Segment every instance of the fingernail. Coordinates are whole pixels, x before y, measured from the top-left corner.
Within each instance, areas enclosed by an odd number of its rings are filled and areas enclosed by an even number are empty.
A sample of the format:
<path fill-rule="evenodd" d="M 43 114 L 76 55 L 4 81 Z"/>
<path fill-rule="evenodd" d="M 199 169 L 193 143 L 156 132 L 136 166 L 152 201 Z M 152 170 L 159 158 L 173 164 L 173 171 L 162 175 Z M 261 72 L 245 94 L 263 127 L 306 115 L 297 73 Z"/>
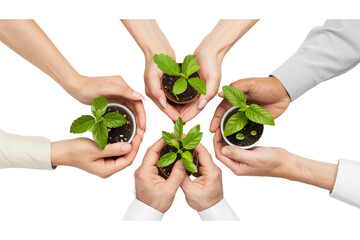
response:
<path fill-rule="evenodd" d="M 160 96 L 159 101 L 160 105 L 164 108 L 166 108 L 166 101 L 161 97 Z"/>
<path fill-rule="evenodd" d="M 131 94 L 134 96 L 134 97 L 140 100 L 144 100 L 145 101 L 146 100 L 144 96 L 141 94 L 135 91 Z"/>
<path fill-rule="evenodd" d="M 223 96 L 224 95 L 223 91 L 222 91 L 218 93 L 219 96 Z"/>
<path fill-rule="evenodd" d="M 184 170 L 185 170 L 185 168 L 182 162 L 183 161 L 179 161 L 178 166 L 179 169 Z"/>
<path fill-rule="evenodd" d="M 203 99 L 200 103 L 198 107 L 198 109 L 200 109 L 204 108 L 207 103 L 207 100 L 205 99 Z"/>
<path fill-rule="evenodd" d="M 225 147 L 223 149 L 222 147 L 221 153 L 224 155 L 229 156 L 231 151 L 230 150 L 229 148 Z"/>
<path fill-rule="evenodd" d="M 122 151 L 125 152 L 125 153 L 130 151 L 131 147 L 131 145 L 127 143 L 125 144 L 123 144 L 122 147 Z"/>

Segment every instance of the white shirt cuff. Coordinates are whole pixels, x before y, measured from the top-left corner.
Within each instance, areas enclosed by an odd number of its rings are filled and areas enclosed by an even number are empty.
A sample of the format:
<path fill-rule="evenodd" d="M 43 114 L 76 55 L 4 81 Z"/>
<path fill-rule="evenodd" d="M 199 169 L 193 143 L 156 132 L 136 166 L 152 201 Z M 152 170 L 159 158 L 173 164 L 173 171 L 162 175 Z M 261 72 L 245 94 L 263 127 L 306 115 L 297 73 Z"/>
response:
<path fill-rule="evenodd" d="M 161 221 L 163 217 L 164 214 L 159 211 L 140 201 L 136 199 L 134 199 L 134 200 L 131 204 L 127 210 L 123 219 L 125 221 Z"/>
<path fill-rule="evenodd" d="M 220 202 L 209 208 L 198 213 L 202 221 L 239 221 L 239 219 L 235 212 L 232 209 L 225 199 L 222 199 Z"/>
<path fill-rule="evenodd" d="M 338 170 L 336 180 L 332 192 L 330 193 L 331 197 L 352 205 L 356 207 L 360 208 L 360 162 L 356 161 L 340 159 L 338 165 Z"/>
<path fill-rule="evenodd" d="M 7 133 L 0 130 L 0 168 L 21 168 L 44 169 L 52 170 L 51 157 L 51 143 L 49 139 L 42 137 L 37 137 L 23 136 L 12 134 Z"/>

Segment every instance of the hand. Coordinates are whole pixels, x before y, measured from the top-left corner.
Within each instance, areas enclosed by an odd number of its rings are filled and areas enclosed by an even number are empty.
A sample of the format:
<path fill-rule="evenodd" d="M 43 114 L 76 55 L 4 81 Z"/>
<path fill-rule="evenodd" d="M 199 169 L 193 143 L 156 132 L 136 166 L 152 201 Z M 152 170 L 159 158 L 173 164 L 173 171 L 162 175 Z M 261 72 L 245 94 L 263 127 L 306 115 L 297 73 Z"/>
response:
<path fill-rule="evenodd" d="M 153 54 L 149 54 L 151 55 L 146 56 L 146 64 L 144 76 L 145 84 L 145 88 L 146 94 L 167 116 L 175 122 L 180 115 L 179 111 L 173 106 L 167 102 L 166 96 L 162 89 L 162 83 L 163 71 L 159 70 L 157 66 L 154 62 L 152 58 Z M 175 55 L 172 51 L 172 53 L 167 53 L 169 56 L 175 59 Z M 163 52 L 157 52 L 160 53 L 165 53 Z"/>
<path fill-rule="evenodd" d="M 106 145 L 104 150 L 100 149 L 94 141 L 86 138 L 80 138 L 69 140 L 65 140 L 51 143 L 51 158 L 52 166 L 56 167 L 60 165 L 73 166 L 103 178 L 106 178 L 132 164 L 133 161 L 137 153 L 141 139 L 139 136 L 135 136 L 133 140 L 133 146 L 126 142 L 110 144 Z"/>
<path fill-rule="evenodd" d="M 213 143 L 216 156 L 220 161 L 234 172 L 238 176 L 242 175 L 255 176 L 269 176 L 278 177 L 278 173 L 284 168 L 283 159 L 286 159 L 287 151 L 283 149 L 279 148 L 274 148 L 256 147 L 250 150 L 245 150 L 239 147 L 235 146 L 230 146 L 226 144 L 222 137 L 220 129 L 218 129 L 215 134 Z"/>
<path fill-rule="evenodd" d="M 215 134 L 214 139 L 214 145 L 216 156 L 221 162 L 232 170 L 236 175 L 259 176 L 279 177 L 291 180 L 305 183 L 320 187 L 331 191 L 334 186 L 337 174 L 337 165 L 334 164 L 316 161 L 292 154 L 285 150 L 280 148 L 256 147 L 249 150 L 245 150 L 239 147 L 226 145 L 222 138 L 221 131 L 218 129 Z"/>
<path fill-rule="evenodd" d="M 194 149 L 198 152 L 199 168 L 198 168 L 200 176 L 193 181 L 186 175 L 181 185 L 181 187 L 186 197 L 186 200 L 190 207 L 194 209 L 199 212 L 207 209 L 213 206 L 223 199 L 222 173 L 220 169 L 214 163 L 211 156 L 204 146 L 200 144 Z"/>
<path fill-rule="evenodd" d="M 69 83 L 65 89 L 71 95 L 81 103 L 91 105 L 93 99 L 97 97 L 102 96 L 107 98 L 109 102 L 113 102 L 118 103 L 124 105 L 130 109 L 134 115 L 136 120 L 137 130 L 136 135 L 142 139 L 145 131 L 146 125 L 146 116 L 142 100 L 146 99 L 139 93 L 130 88 L 121 76 L 88 77 L 80 75 L 76 75 L 75 77 L 66 81 Z M 137 148 L 140 146 L 134 146 L 134 143 L 132 141 L 133 148 Z"/>
<path fill-rule="evenodd" d="M 223 57 L 220 57 L 219 55 L 212 51 L 203 47 L 198 47 L 195 52 L 197 62 L 200 67 L 199 73 L 201 79 L 205 81 L 206 87 L 206 95 L 201 95 L 198 99 L 187 105 L 183 107 L 180 111 L 183 122 L 188 122 L 199 114 L 204 108 L 209 101 L 213 99 L 217 92 L 218 92 L 221 79 L 221 66 Z"/>
<path fill-rule="evenodd" d="M 135 177 L 136 199 L 142 202 L 163 213 L 165 213 L 171 206 L 174 200 L 175 195 L 186 174 L 185 168 L 183 165 L 182 161 L 177 161 L 168 179 L 166 180 L 158 175 L 158 170 L 156 166 L 159 159 L 159 153 L 162 148 L 165 144 L 165 141 L 161 138 L 152 146 L 148 149 L 146 154 L 144 157 L 142 165 L 137 169 L 135 173 Z"/>
<path fill-rule="evenodd" d="M 274 118 L 278 117 L 286 110 L 290 103 L 290 98 L 286 90 L 276 77 L 268 77 L 266 78 L 256 78 L 242 79 L 232 83 L 230 85 L 239 89 L 244 92 L 246 96 L 248 104 L 256 103 L 267 110 L 272 114 Z M 210 125 L 210 130 L 213 134 L 219 127 L 220 129 L 221 120 L 226 111 L 232 106 L 225 98 L 217 108 L 214 115 Z M 219 93 L 219 97 L 224 97 L 223 91 Z"/>

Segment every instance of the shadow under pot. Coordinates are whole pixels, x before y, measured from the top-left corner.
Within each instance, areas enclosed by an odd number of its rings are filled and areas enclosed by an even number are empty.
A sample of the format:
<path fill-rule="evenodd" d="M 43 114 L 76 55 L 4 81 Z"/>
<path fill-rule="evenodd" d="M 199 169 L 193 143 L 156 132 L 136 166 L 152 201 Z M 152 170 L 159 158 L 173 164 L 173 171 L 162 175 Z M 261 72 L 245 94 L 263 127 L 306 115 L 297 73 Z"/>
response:
<path fill-rule="evenodd" d="M 180 160 L 181 162 L 181 155 L 179 154 L 177 154 L 177 158 L 176 159 L 173 163 L 166 167 L 157 167 L 159 172 L 159 175 L 164 178 L 166 179 L 169 177 L 172 170 L 176 162 Z M 166 144 L 161 150 L 159 156 L 159 161 L 161 157 L 170 152 L 175 152 L 175 154 L 178 150 L 177 148 Z M 192 154 L 193 158 L 193 162 L 196 166 L 198 169 L 198 153 L 193 149 L 189 150 L 186 151 L 188 151 Z M 187 175 L 190 176 L 193 174 L 193 173 L 187 170 L 186 171 Z"/>
<path fill-rule="evenodd" d="M 117 112 L 125 116 L 126 120 L 127 121 L 125 125 L 121 126 L 122 127 L 108 129 L 109 133 L 108 134 L 108 143 L 124 142 L 128 142 L 131 143 L 135 135 L 136 131 L 136 121 L 134 116 L 132 112 L 126 107 L 120 104 L 115 103 L 111 103 L 107 105 L 107 110 L 105 114 L 111 112 Z"/>
<path fill-rule="evenodd" d="M 199 97 L 200 93 L 196 90 L 189 84 L 187 86 L 186 90 L 182 93 L 175 96 L 173 93 L 173 87 L 175 83 L 180 77 L 181 76 L 175 76 L 164 73 L 162 79 L 162 88 L 167 98 L 174 103 L 181 104 L 185 104 L 189 103 L 193 101 L 198 97 Z M 191 75 L 190 75 L 189 79 L 192 78 L 200 78 L 198 72 L 196 72 Z M 182 70 L 182 63 L 179 63 L 180 69 L 181 72 Z"/>
<path fill-rule="evenodd" d="M 232 116 L 238 112 L 239 108 L 237 107 L 232 107 L 225 113 L 222 119 L 221 124 L 221 130 L 222 136 L 226 143 L 233 146 L 238 146 L 244 149 L 249 149 L 257 145 L 263 133 L 264 127 L 264 126 L 265 125 L 254 122 L 249 119 L 247 123 L 243 129 L 230 135 L 225 137 L 224 135 L 224 131 L 226 124 L 230 118 Z"/>

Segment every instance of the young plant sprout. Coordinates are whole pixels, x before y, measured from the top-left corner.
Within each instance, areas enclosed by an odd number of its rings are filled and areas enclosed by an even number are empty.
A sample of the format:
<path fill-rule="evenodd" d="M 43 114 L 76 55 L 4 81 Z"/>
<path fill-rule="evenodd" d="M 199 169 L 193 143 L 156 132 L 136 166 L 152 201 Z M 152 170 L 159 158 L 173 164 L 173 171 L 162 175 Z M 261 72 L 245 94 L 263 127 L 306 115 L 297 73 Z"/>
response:
<path fill-rule="evenodd" d="M 200 126 L 199 124 L 190 129 L 186 137 L 182 139 L 183 129 L 183 120 L 179 117 L 174 126 L 174 132 L 177 139 L 171 134 L 165 131 L 162 132 L 162 136 L 167 144 L 176 148 L 178 152 L 170 152 L 161 157 L 156 167 L 166 167 L 172 164 L 177 158 L 179 154 L 184 165 L 186 169 L 190 172 L 197 172 L 197 168 L 193 161 L 193 156 L 188 150 L 194 149 L 200 142 L 202 138 L 203 134 L 200 130 Z"/>
<path fill-rule="evenodd" d="M 102 149 L 104 149 L 107 143 L 108 137 L 108 128 L 115 128 L 123 126 L 127 123 L 126 116 L 121 114 L 117 112 L 110 112 L 106 114 L 105 113 L 107 109 L 108 102 L 106 98 L 102 97 L 98 97 L 93 100 L 91 109 L 93 116 L 89 115 L 84 115 L 74 120 L 71 126 L 70 131 L 72 133 L 83 133 L 89 131 L 91 131 L 94 140 L 98 146 Z"/>
<path fill-rule="evenodd" d="M 199 78 L 190 78 L 191 75 L 199 70 L 200 68 L 196 61 L 195 55 L 188 55 L 184 58 L 181 71 L 179 64 L 173 59 L 169 56 L 162 53 L 160 54 L 155 54 L 153 57 L 154 62 L 156 63 L 158 68 L 164 73 L 169 75 L 181 77 L 176 80 L 173 86 L 172 92 L 177 100 L 179 100 L 178 95 L 186 91 L 189 83 L 196 91 L 203 95 L 206 95 L 206 86 L 203 80 Z"/>
<path fill-rule="evenodd" d="M 244 140 L 245 136 L 243 133 L 237 133 L 236 136 L 237 139 L 240 140 Z"/>
<path fill-rule="evenodd" d="M 237 88 L 230 86 L 225 86 L 222 88 L 226 99 L 234 106 L 239 108 L 238 112 L 231 116 L 227 122 L 225 126 L 224 132 L 224 136 L 226 137 L 242 130 L 246 125 L 249 120 L 260 124 L 267 125 L 275 125 L 274 119 L 270 113 L 266 110 L 256 104 L 251 104 L 247 106 L 245 94 Z M 245 139 L 241 135 L 237 134 L 236 137 L 239 141 Z M 251 135 L 256 136 L 257 132 L 252 130 Z"/>

